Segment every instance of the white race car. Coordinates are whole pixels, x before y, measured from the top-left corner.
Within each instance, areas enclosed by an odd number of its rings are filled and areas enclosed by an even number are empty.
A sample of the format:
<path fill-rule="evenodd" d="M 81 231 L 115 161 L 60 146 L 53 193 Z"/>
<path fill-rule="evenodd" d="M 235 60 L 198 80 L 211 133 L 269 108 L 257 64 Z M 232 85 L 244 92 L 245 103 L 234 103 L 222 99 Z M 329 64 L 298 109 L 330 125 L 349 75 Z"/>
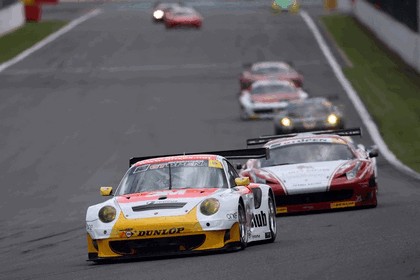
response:
<path fill-rule="evenodd" d="M 308 98 L 308 94 L 301 89 L 297 87 L 290 81 L 269 80 L 261 80 L 253 83 L 250 88 L 242 91 L 240 95 L 239 100 L 241 111 L 241 119 L 262 119 L 273 118 L 277 113 L 288 105 L 290 101 L 301 100 Z"/>
<path fill-rule="evenodd" d="M 274 242 L 276 235 L 276 209 L 274 195 L 270 187 L 264 184 L 249 183 L 249 178 L 239 178 L 236 170 L 224 157 L 212 154 L 189 154 L 191 155 L 169 156 L 154 158 L 133 158 L 130 162 L 130 167 L 115 192 L 114 196 L 102 203 L 89 207 L 86 216 L 88 258 L 93 261 L 195 252 L 225 249 L 244 249 L 249 242 L 258 241 Z M 264 148 L 220 152 L 214 153 L 225 155 L 231 158 L 256 157 L 266 157 L 268 151 Z M 101 195 L 111 195 L 112 187 L 101 187 Z"/>

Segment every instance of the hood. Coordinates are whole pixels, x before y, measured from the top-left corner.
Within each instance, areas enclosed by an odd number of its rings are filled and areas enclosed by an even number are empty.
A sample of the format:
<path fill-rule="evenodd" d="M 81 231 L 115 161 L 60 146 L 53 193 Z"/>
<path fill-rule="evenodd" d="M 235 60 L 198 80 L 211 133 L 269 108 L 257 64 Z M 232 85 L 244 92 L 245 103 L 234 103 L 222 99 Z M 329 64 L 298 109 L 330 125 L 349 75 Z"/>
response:
<path fill-rule="evenodd" d="M 187 189 L 165 190 L 145 192 L 140 193 L 123 195 L 116 198 L 118 204 L 125 217 L 129 219 L 138 218 L 156 217 L 156 215 L 163 216 L 171 216 L 184 215 L 190 211 L 203 200 L 216 194 L 224 192 L 227 189 L 211 188 L 205 188 L 201 189 Z"/>
<path fill-rule="evenodd" d="M 331 181 L 338 169 L 349 161 L 343 160 L 338 161 L 317 162 L 287 165 L 276 166 L 261 168 L 265 171 L 276 177 L 284 188 L 285 188 L 286 194 L 290 195 L 306 193 L 323 192 L 329 189 Z"/>
<path fill-rule="evenodd" d="M 300 97 L 298 93 L 268 93 L 266 94 L 261 94 L 251 95 L 251 100 L 256 103 L 268 103 L 286 101 L 293 100 L 301 98 Z"/>

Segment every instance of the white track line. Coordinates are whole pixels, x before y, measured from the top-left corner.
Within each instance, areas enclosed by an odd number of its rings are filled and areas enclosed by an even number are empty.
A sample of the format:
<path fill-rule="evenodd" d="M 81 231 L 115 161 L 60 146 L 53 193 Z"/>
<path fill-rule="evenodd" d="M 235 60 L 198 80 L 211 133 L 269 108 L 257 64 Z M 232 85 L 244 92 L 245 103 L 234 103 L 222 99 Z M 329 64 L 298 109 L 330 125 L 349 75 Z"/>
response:
<path fill-rule="evenodd" d="M 101 13 L 101 9 L 96 9 L 72 21 L 68 24 L 54 33 L 45 38 L 34 45 L 28 49 L 24 51 L 15 57 L 1 64 L 0 65 L 0 73 L 9 67 L 21 61 L 30 55 L 58 38 L 71 30 L 83 22 Z"/>
<path fill-rule="evenodd" d="M 405 165 L 397 159 L 395 155 L 391 152 L 382 138 L 377 127 L 357 93 L 342 72 L 341 68 L 332 54 L 330 49 L 323 38 L 314 22 L 307 12 L 302 10 L 300 14 L 303 19 L 310 29 L 332 69 L 335 75 L 344 89 L 346 93 L 356 109 L 373 140 L 386 160 L 403 172 L 419 180 L 420 180 L 420 174 Z"/>

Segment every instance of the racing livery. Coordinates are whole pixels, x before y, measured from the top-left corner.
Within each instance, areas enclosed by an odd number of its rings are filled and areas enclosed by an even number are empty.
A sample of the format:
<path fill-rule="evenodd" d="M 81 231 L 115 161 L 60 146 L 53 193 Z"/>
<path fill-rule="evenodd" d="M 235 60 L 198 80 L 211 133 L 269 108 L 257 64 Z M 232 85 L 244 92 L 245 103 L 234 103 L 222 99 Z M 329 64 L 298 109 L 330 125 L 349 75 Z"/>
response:
<path fill-rule="evenodd" d="M 239 100 L 241 111 L 241 119 L 262 119 L 273 118 L 277 113 L 288 105 L 290 101 L 305 100 L 309 95 L 301 89 L 296 87 L 291 81 L 267 80 L 254 82 L 249 89 L 243 90 L 240 95 Z"/>
<path fill-rule="evenodd" d="M 367 151 L 363 145 L 356 145 L 346 136 L 361 135 L 360 129 L 348 129 L 350 130 L 325 131 L 277 136 L 267 136 L 248 140 L 249 145 L 263 144 L 270 151 L 269 159 L 249 159 L 241 171 L 241 176 L 249 176 L 252 182 L 269 184 L 275 195 L 278 214 L 306 211 L 334 209 L 352 207 L 377 207 L 377 197 L 376 164 L 375 157 L 379 156 L 375 147 Z"/>
<path fill-rule="evenodd" d="M 256 81 L 273 79 L 280 80 L 285 80 L 293 82 L 297 87 L 302 87 L 303 83 L 303 76 L 296 71 L 289 63 L 278 61 L 268 61 L 266 62 L 260 62 L 254 63 L 250 65 L 244 65 L 246 69 L 241 73 L 240 80 L 240 85 L 241 89 L 246 89 L 250 87 L 252 83 Z"/>
<path fill-rule="evenodd" d="M 274 194 L 268 185 L 249 182 L 249 178 L 239 178 L 235 168 L 222 156 L 211 154 L 189 154 L 191 155 L 167 156 L 155 158 L 133 158 L 130 162 L 131 166 L 121 181 L 113 197 L 106 201 L 89 207 L 86 216 L 87 239 L 89 260 L 98 261 L 109 259 L 117 259 L 225 249 L 235 250 L 245 248 L 248 243 L 256 241 L 274 242 L 276 235 L 275 205 Z M 266 149 L 249 149 L 247 150 L 233 150 L 245 153 L 254 152 L 257 157 L 266 156 Z M 101 187 L 101 195 L 111 195 L 112 187 Z"/>

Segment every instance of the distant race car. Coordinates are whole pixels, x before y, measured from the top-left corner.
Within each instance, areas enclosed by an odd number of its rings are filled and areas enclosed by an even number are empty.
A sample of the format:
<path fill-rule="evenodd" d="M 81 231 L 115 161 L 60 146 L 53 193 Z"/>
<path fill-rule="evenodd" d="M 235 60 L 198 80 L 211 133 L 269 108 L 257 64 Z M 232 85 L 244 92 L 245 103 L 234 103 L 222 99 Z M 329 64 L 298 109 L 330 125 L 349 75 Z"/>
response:
<path fill-rule="evenodd" d="M 98 261 L 109 259 L 118 259 L 208 251 L 244 249 L 250 242 L 259 241 L 274 242 L 277 233 L 274 195 L 270 187 L 264 184 L 249 183 L 249 178 L 239 178 L 238 173 L 225 157 L 212 154 L 189 154 L 191 155 L 134 158 L 130 160 L 130 167 L 115 192 L 114 196 L 104 202 L 89 207 L 86 216 L 87 239 L 89 260 Z M 266 157 L 267 150 L 265 148 L 214 152 L 230 158 Z M 113 193 L 112 187 L 101 187 L 101 194 L 107 196 Z"/>
<path fill-rule="evenodd" d="M 269 149 L 269 159 L 249 159 L 241 171 L 239 175 L 249 177 L 252 182 L 270 185 L 274 192 L 277 208 L 277 214 L 346 208 L 351 207 L 377 207 L 377 174 L 375 157 L 379 156 L 376 148 L 365 149 L 363 145 L 356 145 L 346 136 L 361 135 L 361 129 L 347 129 L 349 130 L 324 131 L 309 133 L 303 133 L 279 136 L 268 136 L 247 140 L 248 145 L 258 145 L 262 144 Z"/>
<path fill-rule="evenodd" d="M 301 89 L 296 87 L 291 81 L 269 80 L 261 80 L 253 83 L 250 88 L 242 91 L 239 98 L 241 112 L 240 113 L 242 119 L 262 119 L 273 118 L 277 113 L 288 105 L 290 101 L 297 100 L 302 100 L 307 98 L 308 94 Z"/>
<path fill-rule="evenodd" d="M 316 130 L 337 129 L 344 129 L 344 118 L 342 113 L 337 106 L 334 105 L 324 97 L 316 97 L 289 103 L 284 109 L 274 116 L 274 128 L 275 134 L 283 134 L 295 132 L 303 132 Z"/>
<path fill-rule="evenodd" d="M 172 10 L 166 13 L 165 12 L 164 21 L 166 28 L 183 27 L 191 27 L 200 28 L 202 25 L 203 18 L 202 17 L 195 9 L 188 7 L 179 7 L 177 8 Z"/>
<path fill-rule="evenodd" d="M 295 13 L 299 12 L 300 6 L 299 2 L 296 0 L 285 0 L 282 2 L 287 3 L 289 4 L 287 6 L 286 3 L 283 7 L 281 6 L 275 1 L 272 2 L 272 8 L 273 12 L 277 12 L 276 13 L 285 11 L 288 12 Z"/>
<path fill-rule="evenodd" d="M 174 9 L 181 7 L 182 6 L 178 3 L 156 3 L 154 7 L 152 16 L 154 21 L 157 22 L 163 22 L 165 14 L 166 13 Z"/>
<path fill-rule="evenodd" d="M 250 87 L 253 82 L 263 80 L 272 79 L 292 81 L 297 87 L 302 87 L 303 83 L 303 76 L 296 71 L 289 63 L 283 62 L 273 61 L 268 62 L 260 62 L 252 64 L 249 66 L 245 65 L 246 69 L 242 73 L 240 77 L 240 85 L 241 89 L 246 89 Z"/>

